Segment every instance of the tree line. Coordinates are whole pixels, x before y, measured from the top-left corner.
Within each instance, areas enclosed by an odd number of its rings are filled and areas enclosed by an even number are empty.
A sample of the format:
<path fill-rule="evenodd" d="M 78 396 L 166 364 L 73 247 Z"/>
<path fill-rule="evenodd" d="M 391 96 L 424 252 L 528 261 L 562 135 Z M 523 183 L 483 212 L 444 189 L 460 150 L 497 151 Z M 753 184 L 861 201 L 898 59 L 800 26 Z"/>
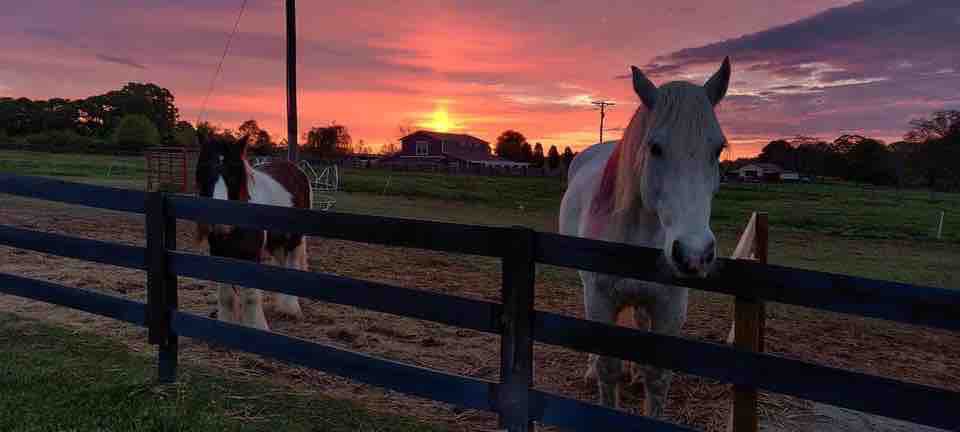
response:
<path fill-rule="evenodd" d="M 78 152 L 140 152 L 146 147 L 158 145 L 195 146 L 199 140 L 210 134 L 223 134 L 235 137 L 248 136 L 252 153 L 266 155 L 286 147 L 286 140 L 275 141 L 255 120 L 246 120 L 235 129 L 222 129 L 204 121 L 194 126 L 180 118 L 172 92 L 155 84 L 130 82 L 119 89 L 81 99 L 62 99 L 34 100 L 23 98 L 0 97 L 0 147 L 47 151 Z M 929 117 L 911 121 L 909 130 L 900 141 L 888 144 L 878 139 L 854 134 L 843 135 L 831 141 L 803 135 L 774 140 L 767 144 L 757 157 L 723 162 L 722 169 L 729 171 L 752 162 L 769 162 L 811 177 L 829 177 L 877 185 L 922 186 L 935 190 L 960 190 L 960 110 L 934 111 Z M 514 130 L 506 130 L 496 139 L 495 154 L 505 159 L 553 169 L 570 164 L 576 154 L 567 146 L 562 152 L 554 145 L 546 151 L 540 143 L 530 144 L 524 135 Z M 333 121 L 330 125 L 313 127 L 303 135 L 303 153 L 322 158 L 336 158 L 351 154 L 373 152 L 363 140 L 354 141 L 346 127 Z M 381 155 L 397 151 L 395 142 L 381 148 Z M 412 131 L 401 127 L 402 135 Z"/>
<path fill-rule="evenodd" d="M 286 148 L 286 139 L 276 140 L 253 119 L 245 121 L 235 129 L 222 128 L 205 121 L 195 126 L 181 119 L 172 91 L 154 84 L 130 82 L 119 89 L 81 99 L 54 98 L 46 100 L 4 97 L 0 98 L 0 147 L 42 151 L 104 153 L 140 153 L 147 147 L 160 145 L 192 147 L 198 145 L 199 139 L 215 135 L 226 136 L 236 139 L 247 136 L 252 153 L 260 155 L 274 154 L 279 148 Z M 343 125 L 332 123 L 326 126 L 312 128 L 303 135 L 305 152 L 333 156 L 345 154 L 371 152 L 363 140 L 354 142 Z"/>
<path fill-rule="evenodd" d="M 862 183 L 887 186 L 921 186 L 934 190 L 960 190 L 960 111 L 954 110 L 935 111 L 927 118 L 911 120 L 910 129 L 901 140 L 888 144 L 878 139 L 855 134 L 844 134 L 831 141 L 802 135 L 774 140 L 768 143 L 757 157 L 723 162 L 721 166 L 726 173 L 750 163 L 761 162 L 775 163 L 784 169 L 817 178 L 827 177 Z"/>
<path fill-rule="evenodd" d="M 131 82 L 119 89 L 81 99 L 54 98 L 46 100 L 4 97 L 0 98 L 0 145 L 46 151 L 82 151 L 86 152 L 139 151 L 144 146 L 176 141 L 183 128 L 194 129 L 190 124 L 179 120 L 179 112 L 174 102 L 174 96 L 169 90 L 153 84 Z"/>
<path fill-rule="evenodd" d="M 542 144 L 538 142 L 532 146 L 523 134 L 514 130 L 506 130 L 498 136 L 494 151 L 497 156 L 512 161 L 529 163 L 534 167 L 541 168 L 545 167 L 553 170 L 559 168 L 562 162 L 564 166 L 569 166 L 576 154 L 567 146 L 561 154 L 556 146 L 552 144 L 545 156 Z"/>

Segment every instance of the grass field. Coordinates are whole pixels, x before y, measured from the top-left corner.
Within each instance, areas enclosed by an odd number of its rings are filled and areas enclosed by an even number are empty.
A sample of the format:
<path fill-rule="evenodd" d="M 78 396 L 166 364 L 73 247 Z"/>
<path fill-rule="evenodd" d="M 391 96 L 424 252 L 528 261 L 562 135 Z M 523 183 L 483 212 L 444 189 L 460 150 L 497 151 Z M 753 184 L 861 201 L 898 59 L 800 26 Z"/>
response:
<path fill-rule="evenodd" d="M 29 175 L 48 176 L 69 178 L 100 179 L 112 178 L 117 179 L 136 180 L 145 178 L 145 159 L 140 157 L 75 154 L 43 153 L 35 152 L 0 150 L 0 172 L 15 173 Z"/>
<path fill-rule="evenodd" d="M 154 383 L 154 359 L 129 352 L 125 347 L 99 336 L 73 332 L 0 312 L 0 431 L 204 431 L 390 431 L 403 432 L 439 430 L 404 417 L 374 415 L 348 402 L 313 397 L 292 395 L 288 390 L 258 379 L 235 380 L 224 377 L 222 372 L 191 367 L 182 370 L 177 385 L 159 386 Z"/>

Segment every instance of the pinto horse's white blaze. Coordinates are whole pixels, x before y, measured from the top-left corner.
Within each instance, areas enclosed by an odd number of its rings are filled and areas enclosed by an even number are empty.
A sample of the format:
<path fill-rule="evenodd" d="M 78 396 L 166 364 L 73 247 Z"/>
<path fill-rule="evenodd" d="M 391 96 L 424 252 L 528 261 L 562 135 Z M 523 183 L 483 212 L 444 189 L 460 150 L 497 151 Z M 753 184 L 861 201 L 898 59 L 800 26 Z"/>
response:
<path fill-rule="evenodd" d="M 619 142 L 598 143 L 582 151 L 569 166 L 568 185 L 560 207 L 559 229 L 564 234 L 663 249 L 664 270 L 686 277 L 704 277 L 711 271 L 716 255 L 715 237 L 709 225 L 713 196 L 719 185 L 719 155 L 726 142 L 713 109 L 725 95 L 730 77 L 729 60 L 725 59 L 719 71 L 703 86 L 682 82 L 671 82 L 658 88 L 637 69 L 632 67 L 634 90 L 642 101 Z M 582 271 L 586 317 L 590 320 L 613 324 L 621 311 L 634 307 L 636 324 L 642 327 L 645 315 L 653 332 L 678 334 L 687 316 L 688 289 Z M 601 402 L 609 407 L 618 405 L 622 363 L 614 358 L 590 356 L 587 376 L 597 378 Z M 645 383 L 645 409 L 648 416 L 661 417 L 672 374 L 666 370 L 646 366 L 642 372 Z"/>
<path fill-rule="evenodd" d="M 309 178 L 292 164 L 285 161 L 271 163 L 256 169 L 251 168 L 245 157 L 246 137 L 237 143 L 226 138 L 215 138 L 202 147 L 197 173 L 197 179 L 200 195 L 213 199 L 246 201 L 255 204 L 302 208 L 311 208 L 311 194 Z M 211 254 L 261 262 L 273 256 L 277 265 L 307 271 L 307 256 L 306 237 L 301 235 L 253 230 L 221 225 L 210 227 L 200 225 L 198 229 L 198 240 L 209 242 Z M 269 330 L 263 309 L 263 293 L 258 289 L 221 286 L 218 292 L 218 318 L 227 321 L 238 321 L 260 329 Z M 297 297 L 276 292 L 275 305 L 278 312 L 298 318 L 302 316 L 302 311 Z"/>

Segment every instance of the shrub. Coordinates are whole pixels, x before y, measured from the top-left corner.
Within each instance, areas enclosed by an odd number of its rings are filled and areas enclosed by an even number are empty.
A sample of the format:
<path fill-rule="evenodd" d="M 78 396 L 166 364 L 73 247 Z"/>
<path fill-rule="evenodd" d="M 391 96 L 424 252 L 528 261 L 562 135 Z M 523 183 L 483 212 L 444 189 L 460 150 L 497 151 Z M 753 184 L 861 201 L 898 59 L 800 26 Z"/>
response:
<path fill-rule="evenodd" d="M 123 117 L 114 132 L 113 143 L 119 150 L 136 151 L 141 151 L 145 148 L 151 146 L 155 146 L 160 144 L 160 136 L 156 127 L 147 117 L 137 114 L 131 114 Z"/>

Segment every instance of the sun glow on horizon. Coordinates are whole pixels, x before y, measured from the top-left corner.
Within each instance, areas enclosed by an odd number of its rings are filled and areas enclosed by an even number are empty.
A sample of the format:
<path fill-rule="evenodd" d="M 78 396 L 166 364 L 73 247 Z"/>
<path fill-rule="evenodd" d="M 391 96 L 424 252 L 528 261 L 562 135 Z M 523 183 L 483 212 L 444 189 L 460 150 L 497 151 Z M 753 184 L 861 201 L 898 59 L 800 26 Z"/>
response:
<path fill-rule="evenodd" d="M 429 120 L 421 123 L 420 126 L 438 132 L 449 132 L 457 127 L 454 120 L 451 117 L 446 107 L 442 106 L 438 106 L 430 115 Z"/>

